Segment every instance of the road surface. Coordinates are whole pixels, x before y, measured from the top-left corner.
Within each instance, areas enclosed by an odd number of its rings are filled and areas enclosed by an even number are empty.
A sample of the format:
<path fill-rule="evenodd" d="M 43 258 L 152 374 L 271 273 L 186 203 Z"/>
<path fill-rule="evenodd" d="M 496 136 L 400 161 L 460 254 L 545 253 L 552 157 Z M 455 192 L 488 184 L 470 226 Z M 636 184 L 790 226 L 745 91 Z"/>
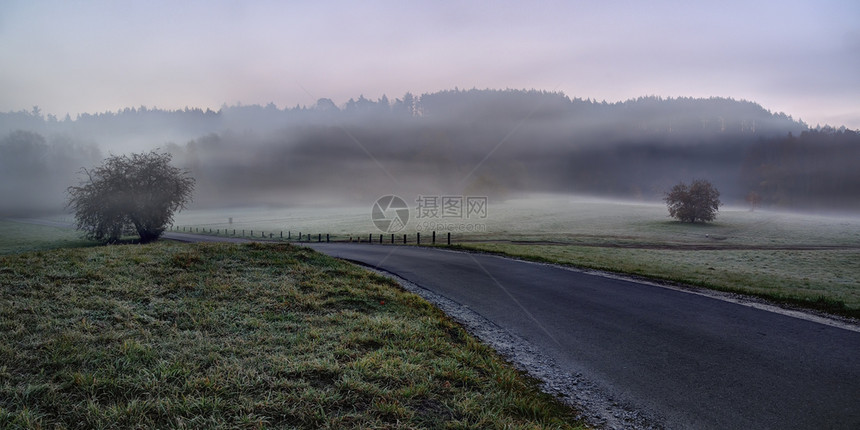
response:
<path fill-rule="evenodd" d="M 839 327 L 658 285 L 487 255 L 418 247 L 363 244 L 307 244 L 320 252 L 385 270 L 468 307 L 509 332 L 533 344 L 563 369 L 586 373 L 618 401 L 650 412 L 669 428 L 718 428 L 723 429 L 860 428 L 860 334 L 855 327 Z"/>

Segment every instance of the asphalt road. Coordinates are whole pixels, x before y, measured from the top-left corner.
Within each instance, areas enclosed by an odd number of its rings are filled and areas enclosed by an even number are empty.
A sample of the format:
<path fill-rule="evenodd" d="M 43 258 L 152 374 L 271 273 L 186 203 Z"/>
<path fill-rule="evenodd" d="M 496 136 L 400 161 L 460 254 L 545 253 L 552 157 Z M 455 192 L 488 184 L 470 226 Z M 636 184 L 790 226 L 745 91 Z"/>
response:
<path fill-rule="evenodd" d="M 659 286 L 493 256 L 416 247 L 361 244 L 307 244 L 321 252 L 388 271 L 472 309 L 499 326 L 533 344 L 564 369 L 588 374 L 618 400 L 661 417 L 668 428 L 725 429 L 860 428 L 860 332 L 695 294 Z"/>

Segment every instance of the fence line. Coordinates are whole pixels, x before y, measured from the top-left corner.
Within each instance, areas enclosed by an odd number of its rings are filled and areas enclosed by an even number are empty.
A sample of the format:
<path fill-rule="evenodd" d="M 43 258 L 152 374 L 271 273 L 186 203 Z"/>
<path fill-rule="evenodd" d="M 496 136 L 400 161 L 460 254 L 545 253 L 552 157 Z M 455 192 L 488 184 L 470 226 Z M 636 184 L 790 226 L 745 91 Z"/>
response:
<path fill-rule="evenodd" d="M 252 230 L 222 229 L 215 229 L 203 227 L 202 232 L 199 226 L 173 226 L 168 227 L 168 231 L 204 234 L 227 237 L 248 238 L 259 238 L 277 241 L 308 243 L 314 242 L 312 234 L 298 232 L 295 240 L 291 230 L 287 230 L 286 239 L 283 230 L 277 231 L 264 231 L 258 230 L 258 235 Z M 397 242 L 394 233 L 391 233 L 388 241 L 384 241 L 385 235 L 380 232 L 378 239 L 374 239 L 374 233 L 362 234 L 344 234 L 339 241 L 335 235 L 325 233 L 325 243 L 335 242 L 393 244 Z M 409 234 L 402 234 L 402 244 L 412 244 L 421 245 L 421 232 L 415 232 L 414 242 L 409 240 Z M 437 233 L 434 229 L 431 233 L 430 245 L 437 245 Z M 445 244 L 451 245 L 452 241 L 451 232 L 446 232 Z M 323 233 L 316 233 L 316 243 L 323 243 Z"/>

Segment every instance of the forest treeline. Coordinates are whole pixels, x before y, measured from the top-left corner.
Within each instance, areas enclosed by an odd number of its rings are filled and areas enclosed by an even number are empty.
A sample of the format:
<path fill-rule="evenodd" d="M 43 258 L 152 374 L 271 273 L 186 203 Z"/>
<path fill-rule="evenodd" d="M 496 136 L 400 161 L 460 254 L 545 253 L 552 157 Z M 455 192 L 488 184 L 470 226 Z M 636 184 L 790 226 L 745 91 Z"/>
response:
<path fill-rule="evenodd" d="M 743 203 L 752 194 L 762 206 L 795 209 L 859 209 L 860 173 L 850 165 L 860 154 L 860 137 L 856 131 L 826 127 L 813 128 L 782 113 L 771 113 L 756 103 L 722 98 L 707 99 L 646 97 L 615 103 L 572 98 L 557 92 L 509 90 L 454 90 L 418 95 L 407 94 L 395 100 L 358 98 L 338 106 L 330 99 L 320 99 L 313 105 L 280 109 L 274 105 L 224 106 L 218 111 L 185 108 L 173 111 L 142 107 L 60 119 L 34 110 L 0 114 L 0 211 L 6 213 L 61 208 L 64 188 L 77 181 L 75 174 L 81 167 L 93 166 L 105 155 L 156 148 L 174 153 L 176 163 L 190 170 L 198 185 L 194 201 L 201 206 L 332 203 L 365 204 L 383 194 L 416 195 L 487 195 L 496 200 L 530 192 L 564 192 L 658 201 L 675 182 L 697 178 L 708 178 L 721 190 L 725 203 Z"/>

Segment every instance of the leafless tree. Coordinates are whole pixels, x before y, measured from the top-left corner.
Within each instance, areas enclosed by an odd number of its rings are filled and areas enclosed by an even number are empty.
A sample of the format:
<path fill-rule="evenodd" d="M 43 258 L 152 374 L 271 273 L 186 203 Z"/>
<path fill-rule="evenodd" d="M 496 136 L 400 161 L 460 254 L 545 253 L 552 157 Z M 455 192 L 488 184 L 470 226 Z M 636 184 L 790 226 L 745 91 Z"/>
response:
<path fill-rule="evenodd" d="M 195 182 L 186 172 L 170 165 L 171 154 L 152 152 L 146 153 L 109 157 L 99 166 L 90 170 L 82 169 L 87 178 L 78 186 L 72 186 L 67 189 L 69 196 L 68 205 L 75 213 L 77 229 L 85 231 L 87 238 L 113 243 L 118 241 L 125 232 L 136 232 L 143 243 L 157 240 L 172 221 L 174 212 L 183 209 L 191 200 Z"/>

